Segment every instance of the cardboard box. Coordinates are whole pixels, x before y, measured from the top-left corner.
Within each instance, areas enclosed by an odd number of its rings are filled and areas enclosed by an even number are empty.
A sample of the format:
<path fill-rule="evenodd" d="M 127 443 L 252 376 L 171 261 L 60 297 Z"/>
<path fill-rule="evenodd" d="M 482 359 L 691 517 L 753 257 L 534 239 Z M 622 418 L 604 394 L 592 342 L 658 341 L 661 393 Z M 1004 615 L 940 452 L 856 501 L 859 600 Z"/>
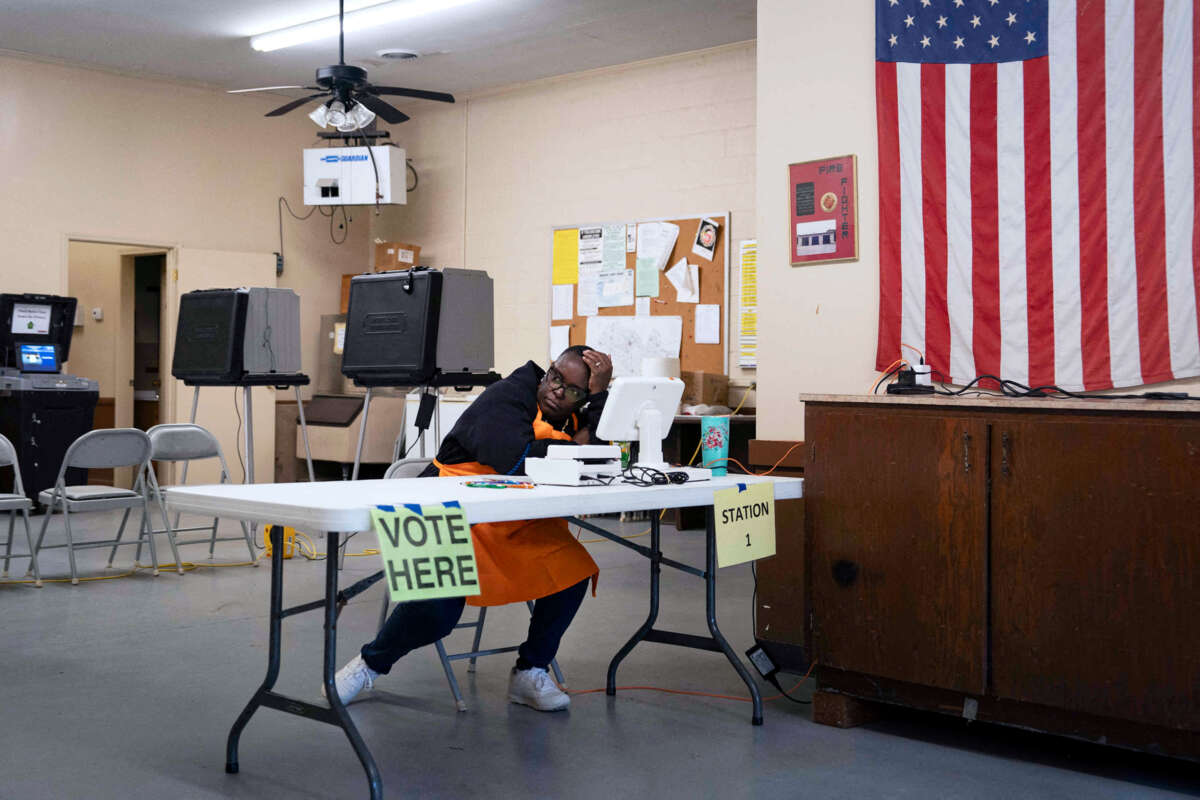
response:
<path fill-rule="evenodd" d="M 399 242 L 376 242 L 375 247 L 375 254 L 374 263 L 375 271 L 406 269 L 419 265 L 421 247 L 415 244 Z"/>
<path fill-rule="evenodd" d="M 725 405 L 728 397 L 728 377 L 723 374 L 698 371 L 682 371 L 681 377 L 685 384 L 682 403 L 689 405 L 703 404 L 708 405 Z"/>

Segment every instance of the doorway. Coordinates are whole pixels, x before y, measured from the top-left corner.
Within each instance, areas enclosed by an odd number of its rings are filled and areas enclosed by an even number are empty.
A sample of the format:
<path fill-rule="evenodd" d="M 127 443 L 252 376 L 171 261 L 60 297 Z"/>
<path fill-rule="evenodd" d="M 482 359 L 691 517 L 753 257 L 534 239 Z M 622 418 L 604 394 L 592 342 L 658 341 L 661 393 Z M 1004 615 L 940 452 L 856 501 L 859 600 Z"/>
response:
<path fill-rule="evenodd" d="M 158 253 L 133 257 L 134 284 L 133 375 L 133 426 L 146 431 L 161 421 L 162 379 L 160 368 L 162 333 L 162 302 L 165 271 L 165 254 Z"/>
<path fill-rule="evenodd" d="M 100 395 L 92 428 L 136 427 L 144 429 L 171 417 L 163 413 L 163 388 L 159 365 L 163 362 L 164 283 L 168 258 L 166 248 L 122 243 L 69 240 L 67 295 L 77 298 L 78 310 L 67 372 L 99 381 Z M 89 483 L 130 488 L 134 476 L 130 467 L 116 470 L 89 470 Z"/>

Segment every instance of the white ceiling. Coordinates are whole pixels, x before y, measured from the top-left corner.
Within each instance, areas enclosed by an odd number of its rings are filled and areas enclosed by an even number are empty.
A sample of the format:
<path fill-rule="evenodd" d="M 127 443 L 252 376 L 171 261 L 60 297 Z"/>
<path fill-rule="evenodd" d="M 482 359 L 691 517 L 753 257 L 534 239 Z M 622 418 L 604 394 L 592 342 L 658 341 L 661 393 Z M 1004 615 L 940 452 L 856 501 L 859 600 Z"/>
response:
<path fill-rule="evenodd" d="M 452 92 L 461 95 L 508 84 L 699 49 L 756 38 L 756 0 L 479 0 L 471 4 L 373 30 L 352 32 L 346 35 L 346 61 L 367 68 L 372 83 Z M 268 53 L 252 51 L 249 36 L 274 28 L 337 13 L 337 0 L 0 0 L 0 49 L 136 74 L 227 89 L 312 83 L 316 67 L 337 63 L 337 38 Z M 375 53 L 384 47 L 415 50 L 423 56 L 415 61 L 383 61 Z M 303 92 L 281 92 L 299 97 Z"/>

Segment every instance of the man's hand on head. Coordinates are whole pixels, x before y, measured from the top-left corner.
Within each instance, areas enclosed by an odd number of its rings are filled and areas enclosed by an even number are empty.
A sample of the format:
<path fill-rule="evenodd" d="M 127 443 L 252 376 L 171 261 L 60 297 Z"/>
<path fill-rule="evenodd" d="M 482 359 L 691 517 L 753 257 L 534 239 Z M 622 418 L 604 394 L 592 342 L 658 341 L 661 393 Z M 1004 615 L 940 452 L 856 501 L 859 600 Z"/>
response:
<path fill-rule="evenodd" d="M 591 349 L 584 352 L 581 357 L 587 365 L 590 371 L 588 390 L 590 394 L 597 394 L 606 390 L 611 380 L 613 368 L 611 360 L 608 354 Z"/>

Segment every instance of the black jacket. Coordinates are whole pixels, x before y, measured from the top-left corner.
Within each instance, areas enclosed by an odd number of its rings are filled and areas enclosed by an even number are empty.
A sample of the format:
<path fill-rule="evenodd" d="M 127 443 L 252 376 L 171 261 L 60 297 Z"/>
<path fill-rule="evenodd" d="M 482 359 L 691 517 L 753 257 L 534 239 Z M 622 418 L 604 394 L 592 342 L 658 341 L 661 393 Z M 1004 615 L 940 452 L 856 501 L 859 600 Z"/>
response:
<path fill-rule="evenodd" d="M 445 465 L 475 461 L 487 465 L 500 474 L 521 473 L 525 457 L 545 457 L 548 445 L 569 443 L 561 440 L 551 439 L 535 440 L 532 426 L 538 412 L 537 389 L 546 372 L 530 360 L 506 377 L 490 386 L 469 406 L 443 441 L 437 453 L 437 460 Z M 572 436 L 579 430 L 590 429 L 595 440 L 595 432 L 607 395 L 606 391 L 588 397 L 580 409 L 567 420 L 563 431 Z M 425 473 L 437 475 L 437 467 L 431 464 Z"/>

